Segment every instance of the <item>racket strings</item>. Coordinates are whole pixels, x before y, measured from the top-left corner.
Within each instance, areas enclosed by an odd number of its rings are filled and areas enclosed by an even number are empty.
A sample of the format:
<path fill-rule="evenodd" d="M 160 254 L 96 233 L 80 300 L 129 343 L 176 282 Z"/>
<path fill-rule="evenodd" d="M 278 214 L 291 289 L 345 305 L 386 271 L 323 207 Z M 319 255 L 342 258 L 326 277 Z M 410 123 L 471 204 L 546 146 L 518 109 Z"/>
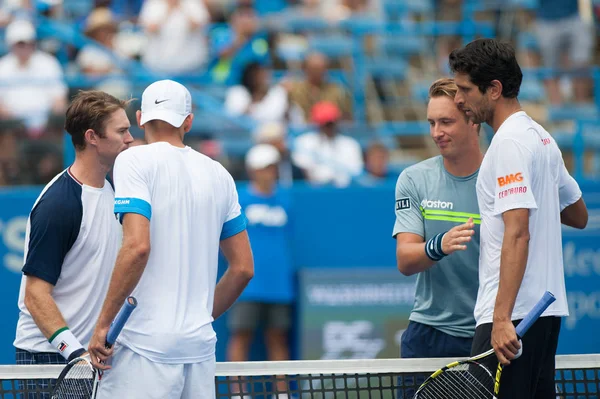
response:
<path fill-rule="evenodd" d="M 422 399 L 486 399 L 494 398 L 493 389 L 494 381 L 490 372 L 482 366 L 478 364 L 470 363 L 472 364 L 463 364 L 446 370 L 425 384 L 416 394 L 415 398 Z"/>
<path fill-rule="evenodd" d="M 88 399 L 92 398 L 93 386 L 94 385 L 95 373 L 91 365 L 87 361 L 82 361 L 72 366 L 62 380 L 58 381 L 52 399 Z"/>

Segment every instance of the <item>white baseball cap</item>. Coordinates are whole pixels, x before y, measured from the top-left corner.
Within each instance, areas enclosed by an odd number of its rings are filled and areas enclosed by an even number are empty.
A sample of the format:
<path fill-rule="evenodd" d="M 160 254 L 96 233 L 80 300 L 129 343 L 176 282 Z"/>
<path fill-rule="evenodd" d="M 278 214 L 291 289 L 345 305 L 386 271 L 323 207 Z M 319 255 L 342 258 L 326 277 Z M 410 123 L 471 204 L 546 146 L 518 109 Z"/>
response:
<path fill-rule="evenodd" d="M 5 40 L 8 47 L 11 47 L 16 44 L 20 42 L 33 42 L 36 38 L 36 32 L 35 28 L 30 21 L 23 19 L 17 19 L 8 25 L 5 32 Z"/>
<path fill-rule="evenodd" d="M 153 83 L 145 89 L 142 95 L 141 114 L 141 118 L 140 123 L 143 125 L 149 121 L 154 120 L 161 120 L 166 122 L 175 127 L 181 127 L 186 117 L 191 114 L 192 110 L 191 94 L 183 85 L 171 80 L 162 80 Z"/>
<path fill-rule="evenodd" d="M 248 152 L 245 159 L 245 163 L 247 168 L 252 170 L 256 170 L 263 169 L 271 165 L 278 164 L 281 158 L 278 150 L 274 146 L 267 144 L 260 144 L 251 148 Z"/>

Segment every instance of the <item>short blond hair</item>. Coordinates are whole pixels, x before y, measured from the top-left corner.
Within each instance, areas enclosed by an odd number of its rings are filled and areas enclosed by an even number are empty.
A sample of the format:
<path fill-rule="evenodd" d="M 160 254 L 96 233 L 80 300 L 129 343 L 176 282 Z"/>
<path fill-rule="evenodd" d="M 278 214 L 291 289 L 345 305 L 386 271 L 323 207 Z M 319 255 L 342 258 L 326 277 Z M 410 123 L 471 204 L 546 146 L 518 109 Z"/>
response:
<path fill-rule="evenodd" d="M 453 78 L 442 78 L 437 80 L 430 86 L 429 93 L 429 99 L 441 97 L 445 96 L 453 100 L 458 92 L 458 88 Z M 477 129 L 478 135 L 482 125 L 478 125 Z M 465 114 L 465 119 L 468 120 L 468 118 Z"/>
<path fill-rule="evenodd" d="M 458 91 L 458 88 L 452 78 L 442 78 L 437 80 L 430 86 L 429 93 L 429 99 L 437 97 L 446 96 L 452 99 L 454 99 Z"/>

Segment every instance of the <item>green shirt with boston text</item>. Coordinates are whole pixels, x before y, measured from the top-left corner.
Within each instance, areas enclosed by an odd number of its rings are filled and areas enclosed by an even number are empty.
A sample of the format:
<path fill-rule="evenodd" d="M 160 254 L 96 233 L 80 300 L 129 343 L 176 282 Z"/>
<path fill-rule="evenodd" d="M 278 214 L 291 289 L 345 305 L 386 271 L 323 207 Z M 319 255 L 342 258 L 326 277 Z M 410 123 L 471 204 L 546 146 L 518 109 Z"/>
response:
<path fill-rule="evenodd" d="M 396 185 L 395 206 L 396 221 L 393 232 L 394 237 L 400 233 L 412 233 L 421 236 L 426 241 L 437 234 L 445 232 L 456 226 L 466 222 L 471 216 L 475 224 L 475 234 L 464 251 L 457 251 L 437 262 L 430 268 L 418 274 L 416 288 L 414 306 L 410 316 L 410 320 L 431 326 L 445 333 L 458 337 L 473 337 L 475 329 L 475 322 L 473 313 L 478 289 L 478 273 L 480 218 L 476 193 L 477 172 L 467 177 L 456 177 L 445 170 L 442 156 L 436 156 L 405 169 L 400 175 Z"/>

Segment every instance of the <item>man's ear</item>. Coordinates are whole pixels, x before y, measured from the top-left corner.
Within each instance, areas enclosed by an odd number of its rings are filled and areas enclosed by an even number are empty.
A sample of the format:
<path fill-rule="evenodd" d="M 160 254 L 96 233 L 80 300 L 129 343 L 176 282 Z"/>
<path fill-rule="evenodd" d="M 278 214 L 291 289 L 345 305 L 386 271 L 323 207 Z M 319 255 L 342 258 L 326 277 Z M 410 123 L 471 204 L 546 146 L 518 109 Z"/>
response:
<path fill-rule="evenodd" d="M 194 116 L 194 114 L 189 114 L 184 121 L 183 125 L 184 129 L 184 133 L 188 133 L 191 130 L 193 122 Z"/>
<path fill-rule="evenodd" d="M 88 145 L 87 144 L 95 146 L 97 146 L 99 137 L 93 129 L 88 129 L 84 134 L 84 139 L 86 143 L 86 147 Z"/>
<path fill-rule="evenodd" d="M 143 125 L 141 125 L 141 111 L 139 110 L 137 111 L 136 112 L 136 121 L 138 125 L 141 129 L 144 129 Z"/>
<path fill-rule="evenodd" d="M 498 80 L 493 80 L 487 90 L 489 94 L 491 99 L 495 101 L 499 100 L 502 95 L 503 88 L 502 83 Z"/>

